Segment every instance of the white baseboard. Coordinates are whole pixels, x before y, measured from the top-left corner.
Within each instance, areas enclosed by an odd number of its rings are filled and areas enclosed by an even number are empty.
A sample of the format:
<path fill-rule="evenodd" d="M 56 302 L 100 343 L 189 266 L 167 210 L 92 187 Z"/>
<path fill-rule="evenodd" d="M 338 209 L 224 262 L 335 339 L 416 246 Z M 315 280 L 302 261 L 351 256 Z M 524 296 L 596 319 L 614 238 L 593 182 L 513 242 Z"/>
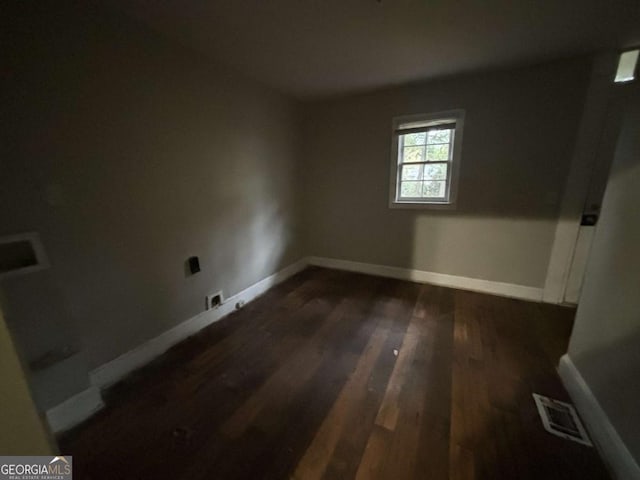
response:
<path fill-rule="evenodd" d="M 619 480 L 640 480 L 640 468 L 600 405 L 597 399 L 569 356 L 566 354 L 561 357 L 558 370 L 563 383 L 588 429 L 594 441 L 606 462 Z"/>
<path fill-rule="evenodd" d="M 143 366 L 179 342 L 196 333 L 203 328 L 219 320 L 234 311 L 236 303 L 240 301 L 247 303 L 259 296 L 275 285 L 283 281 L 304 269 L 307 265 L 307 260 L 303 259 L 258 282 L 227 299 L 217 308 L 205 311 L 181 323 L 169 330 L 90 372 L 91 385 L 101 388 L 105 388 L 121 379 L 134 370 Z"/>
<path fill-rule="evenodd" d="M 58 405 L 50 409 L 46 413 L 46 417 L 50 427 L 55 434 L 69 429 L 83 421 L 104 407 L 104 405 L 99 388 L 92 386 L 87 389 L 77 394 Z"/>
<path fill-rule="evenodd" d="M 534 287 L 506 283 L 454 275 L 410 269 L 342 260 L 322 257 L 308 257 L 308 263 L 312 265 L 393 278 L 430 284 L 515 298 L 538 302 L 542 301 L 542 289 Z"/>
<path fill-rule="evenodd" d="M 47 412 L 47 417 L 54 432 L 65 430 L 85 419 L 104 406 L 98 390 L 108 387 L 133 371 L 145 365 L 179 342 L 234 311 L 236 303 L 240 301 L 247 303 L 266 292 L 270 288 L 299 272 L 310 264 L 325 267 L 413 281 L 534 301 L 541 301 L 542 289 L 531 287 L 438 273 L 319 257 L 307 257 L 258 282 L 228 299 L 218 308 L 205 311 L 187 320 L 171 329 L 97 368 L 90 372 L 91 388 L 71 398 Z"/>

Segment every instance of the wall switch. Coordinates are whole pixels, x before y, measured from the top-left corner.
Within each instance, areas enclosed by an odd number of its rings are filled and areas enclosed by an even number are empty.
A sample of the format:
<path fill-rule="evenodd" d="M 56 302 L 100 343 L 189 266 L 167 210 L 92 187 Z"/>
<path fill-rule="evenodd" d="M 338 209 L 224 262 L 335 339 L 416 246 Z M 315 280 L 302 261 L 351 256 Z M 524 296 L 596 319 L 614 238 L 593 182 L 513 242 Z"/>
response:
<path fill-rule="evenodd" d="M 188 259 L 189 268 L 192 275 L 193 274 L 200 272 L 199 258 L 197 256 L 193 256 Z"/>

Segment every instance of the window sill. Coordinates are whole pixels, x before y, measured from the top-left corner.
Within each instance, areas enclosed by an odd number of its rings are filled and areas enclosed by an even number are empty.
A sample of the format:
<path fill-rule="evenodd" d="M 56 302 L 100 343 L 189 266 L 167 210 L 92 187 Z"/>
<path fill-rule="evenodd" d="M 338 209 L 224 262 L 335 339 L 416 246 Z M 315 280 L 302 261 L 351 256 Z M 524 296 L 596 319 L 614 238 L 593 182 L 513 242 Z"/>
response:
<path fill-rule="evenodd" d="M 429 203 L 423 202 L 411 202 L 391 201 L 389 204 L 389 208 L 394 209 L 421 209 L 444 210 L 455 210 L 456 206 L 454 202 L 433 202 Z"/>

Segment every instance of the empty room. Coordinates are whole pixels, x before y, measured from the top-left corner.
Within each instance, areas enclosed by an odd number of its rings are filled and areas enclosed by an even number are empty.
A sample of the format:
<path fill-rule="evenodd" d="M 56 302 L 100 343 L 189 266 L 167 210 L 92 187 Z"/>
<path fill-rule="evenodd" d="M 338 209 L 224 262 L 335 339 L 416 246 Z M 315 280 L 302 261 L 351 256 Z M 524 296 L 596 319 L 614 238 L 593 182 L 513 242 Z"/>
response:
<path fill-rule="evenodd" d="M 636 0 L 495 1 L 377 0 L 166 0 L 8 1 L 2 5 L 2 138 L 0 150 L 0 479 L 172 480 L 341 479 L 555 479 L 640 480 L 640 3 Z"/>

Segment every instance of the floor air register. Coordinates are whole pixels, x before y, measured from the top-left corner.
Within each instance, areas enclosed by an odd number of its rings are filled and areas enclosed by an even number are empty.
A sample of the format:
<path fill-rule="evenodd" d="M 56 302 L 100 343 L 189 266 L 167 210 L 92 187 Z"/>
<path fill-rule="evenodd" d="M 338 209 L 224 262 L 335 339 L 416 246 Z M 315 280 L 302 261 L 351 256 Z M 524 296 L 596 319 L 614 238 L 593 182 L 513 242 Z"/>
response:
<path fill-rule="evenodd" d="M 570 404 L 534 393 L 533 396 L 544 427 L 549 432 L 560 437 L 574 441 L 587 446 L 593 446 L 584 427 L 579 418 L 574 407 Z"/>

